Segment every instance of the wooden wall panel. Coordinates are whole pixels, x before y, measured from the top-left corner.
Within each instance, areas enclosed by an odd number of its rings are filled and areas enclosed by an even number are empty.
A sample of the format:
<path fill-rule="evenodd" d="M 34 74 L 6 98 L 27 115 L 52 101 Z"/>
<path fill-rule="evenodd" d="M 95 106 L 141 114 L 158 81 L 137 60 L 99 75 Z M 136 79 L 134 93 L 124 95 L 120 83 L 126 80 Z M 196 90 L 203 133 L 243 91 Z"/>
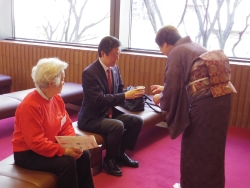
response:
<path fill-rule="evenodd" d="M 66 71 L 66 81 L 81 83 L 81 74 L 84 68 L 92 62 L 97 58 L 97 54 L 96 50 L 75 49 L 55 46 L 42 45 L 22 43 L 6 41 L 0 41 L 0 73 L 6 74 L 11 76 L 13 80 L 12 91 L 16 91 L 30 88 L 35 87 L 31 78 L 31 70 L 34 65 L 36 65 L 37 61 L 42 58 L 57 57 L 60 59 L 69 63 L 69 67 Z"/>
<path fill-rule="evenodd" d="M 13 81 L 12 87 L 12 91 L 16 91 L 35 87 L 31 78 L 31 69 L 36 64 L 39 59 L 47 57 L 57 57 L 60 59 L 69 63 L 69 67 L 66 71 L 66 81 L 81 83 L 81 75 L 83 70 L 90 64 L 98 58 L 97 50 L 93 49 L 89 49 L 68 47 L 46 45 L 40 44 L 42 45 L 28 43 L 5 41 L 0 41 L 0 73 L 10 75 Z M 162 85 L 164 81 L 164 71 L 166 64 L 166 57 L 162 56 L 152 56 L 143 54 L 122 52 L 117 63 L 120 69 L 120 71 L 125 87 L 132 85 L 144 85 L 146 88 L 146 93 L 151 95 L 150 86 L 154 84 L 158 84 Z M 250 64 L 244 63 L 237 63 L 231 62 L 232 74 L 232 82 L 238 93 L 232 95 L 232 103 L 231 116 L 229 125 L 239 127 L 250 129 Z"/>
<path fill-rule="evenodd" d="M 231 80 L 237 91 L 237 93 L 232 95 L 232 100 L 233 106 L 232 104 L 231 114 L 230 125 L 233 125 L 239 127 L 246 128 L 250 129 L 250 64 L 248 63 L 240 63 L 242 64 L 231 62 L 232 78 Z"/>
<path fill-rule="evenodd" d="M 149 56 L 145 56 L 144 54 L 121 53 L 119 60 L 117 64 L 119 67 L 120 71 L 125 87 L 131 85 L 135 86 L 140 85 L 144 85 L 146 88 L 146 92 L 147 94 L 151 94 L 150 90 L 150 86 L 154 84 L 163 84 L 164 76 L 164 71 L 166 63 L 166 57 L 162 56 L 156 57 Z"/>

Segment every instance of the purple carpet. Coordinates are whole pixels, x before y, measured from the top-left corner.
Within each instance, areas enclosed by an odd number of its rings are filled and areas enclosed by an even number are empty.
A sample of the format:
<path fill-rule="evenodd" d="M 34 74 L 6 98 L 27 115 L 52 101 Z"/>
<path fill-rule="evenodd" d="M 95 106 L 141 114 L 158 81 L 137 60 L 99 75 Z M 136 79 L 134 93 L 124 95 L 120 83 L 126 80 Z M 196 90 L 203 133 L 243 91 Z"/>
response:
<path fill-rule="evenodd" d="M 128 155 L 140 162 L 140 167 L 136 169 L 125 167 L 121 167 L 123 173 L 123 177 L 116 177 L 105 174 L 107 173 L 102 172 L 95 176 L 94 177 L 95 188 L 135 188 L 139 187 L 148 188 L 171 188 L 174 183 L 179 182 L 180 174 L 179 175 L 180 145 L 181 136 L 174 140 L 171 140 L 168 133 L 168 130 L 160 127 L 153 127 L 141 132 L 135 152 L 128 152 Z M 225 188 L 248 188 L 250 184 L 250 130 L 230 126 L 229 129 L 227 138 L 225 166 L 226 174 L 226 184 Z M 14 118 L 9 118 L 0 120 L 0 161 L 12 154 L 12 147 L 11 142 L 13 130 Z M 69 111 L 70 115 L 73 121 L 77 120 L 77 111 Z"/>

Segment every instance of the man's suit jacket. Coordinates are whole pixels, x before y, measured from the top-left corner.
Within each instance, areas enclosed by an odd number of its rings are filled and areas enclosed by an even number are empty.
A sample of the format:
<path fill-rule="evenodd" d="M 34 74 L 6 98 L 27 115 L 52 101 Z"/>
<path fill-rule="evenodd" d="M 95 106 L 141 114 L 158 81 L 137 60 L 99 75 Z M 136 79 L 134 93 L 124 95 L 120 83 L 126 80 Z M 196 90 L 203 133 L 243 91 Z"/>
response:
<path fill-rule="evenodd" d="M 84 96 L 81 108 L 78 115 L 78 125 L 80 129 L 88 131 L 98 132 L 100 128 L 101 121 L 107 116 L 108 109 L 124 102 L 125 98 L 125 94 L 123 92 L 123 88 L 124 86 L 121 78 L 119 69 L 117 66 L 111 67 L 113 80 L 112 79 L 113 91 L 112 95 L 109 92 L 108 82 L 107 77 L 105 71 L 103 67 L 98 59 L 90 65 L 83 71 L 82 76 L 82 84 L 83 88 Z"/>

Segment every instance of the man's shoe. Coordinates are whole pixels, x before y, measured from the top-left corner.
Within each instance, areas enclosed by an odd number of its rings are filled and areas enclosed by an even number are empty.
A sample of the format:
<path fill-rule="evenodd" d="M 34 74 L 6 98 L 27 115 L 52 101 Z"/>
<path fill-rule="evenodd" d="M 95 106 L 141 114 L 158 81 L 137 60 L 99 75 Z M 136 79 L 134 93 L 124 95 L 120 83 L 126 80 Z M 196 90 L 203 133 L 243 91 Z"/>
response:
<path fill-rule="evenodd" d="M 118 165 L 116 163 L 114 159 L 111 159 L 107 161 L 104 160 L 103 163 L 103 167 L 104 171 L 105 171 L 109 174 L 116 176 L 122 176 L 122 172 Z"/>
<path fill-rule="evenodd" d="M 116 159 L 117 163 L 122 164 L 126 166 L 132 167 L 134 168 L 138 168 L 139 166 L 139 165 L 138 161 L 133 160 L 130 158 L 129 158 L 124 152 L 120 157 Z"/>

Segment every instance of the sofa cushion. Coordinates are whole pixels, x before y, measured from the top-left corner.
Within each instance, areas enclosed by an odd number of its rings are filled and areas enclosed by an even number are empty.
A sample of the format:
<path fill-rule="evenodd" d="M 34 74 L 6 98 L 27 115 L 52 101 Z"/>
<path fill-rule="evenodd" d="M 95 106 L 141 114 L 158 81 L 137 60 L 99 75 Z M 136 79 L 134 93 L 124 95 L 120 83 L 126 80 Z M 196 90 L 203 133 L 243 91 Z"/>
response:
<path fill-rule="evenodd" d="M 10 90 L 12 83 L 12 78 L 10 76 L 2 74 L 0 74 L 0 94 L 9 93 L 10 91 Z"/>
<path fill-rule="evenodd" d="M 18 100 L 4 95 L 0 95 L 0 119 L 2 119 L 14 116 L 15 114 L 16 109 L 18 105 L 19 105 L 21 101 Z"/>
<path fill-rule="evenodd" d="M 63 87 L 61 93 L 61 95 L 65 103 L 72 103 L 76 104 L 81 105 L 81 103 L 83 99 L 83 89 L 81 84 L 70 82 L 66 82 Z"/>
<path fill-rule="evenodd" d="M 0 86 L 8 86 L 12 85 L 12 80 L 10 76 L 2 74 L 0 74 Z"/>
<path fill-rule="evenodd" d="M 81 84 L 74 83 L 70 82 L 66 82 L 63 87 L 61 93 L 61 95 L 65 103 L 78 102 L 80 101 L 80 104 L 83 98 L 83 90 Z M 35 89 L 36 88 L 30 88 L 32 89 L 23 90 L 15 92 L 13 92 L 5 94 L 3 95 L 22 101 L 25 97 L 26 95 Z"/>
<path fill-rule="evenodd" d="M 38 188 L 35 184 L 22 180 L 10 177 L 5 176 L 1 176 L 0 174 L 0 184 L 2 188 L 20 188 L 18 187 L 27 188 Z"/>
<path fill-rule="evenodd" d="M 51 173 L 39 171 L 35 171 L 22 168 L 14 164 L 14 160 L 13 155 L 12 155 L 1 161 L 0 162 L 0 176 L 3 176 L 7 177 L 12 178 L 14 183 L 20 183 L 19 186 L 15 186 L 18 187 L 26 187 L 27 184 L 27 188 L 31 187 L 32 188 L 34 187 L 39 188 L 56 188 L 57 186 L 57 179 L 56 175 Z M 2 181 L 6 180 L 5 184 L 6 183 L 8 183 L 9 179 L 3 178 Z"/>
<path fill-rule="evenodd" d="M 9 93 L 5 94 L 2 95 L 18 100 L 21 101 L 25 98 L 27 94 L 34 90 L 36 88 L 30 88 L 32 89 L 23 90 Z"/>
<path fill-rule="evenodd" d="M 133 112 L 125 109 L 119 106 L 116 106 L 116 109 L 125 113 L 138 115 L 139 116 L 141 117 L 143 121 L 143 125 L 142 129 L 144 129 L 161 122 L 164 121 L 165 121 L 166 116 L 166 112 L 164 111 L 161 113 L 157 113 L 151 109 L 151 108 L 146 105 L 145 106 L 144 111 Z"/>

